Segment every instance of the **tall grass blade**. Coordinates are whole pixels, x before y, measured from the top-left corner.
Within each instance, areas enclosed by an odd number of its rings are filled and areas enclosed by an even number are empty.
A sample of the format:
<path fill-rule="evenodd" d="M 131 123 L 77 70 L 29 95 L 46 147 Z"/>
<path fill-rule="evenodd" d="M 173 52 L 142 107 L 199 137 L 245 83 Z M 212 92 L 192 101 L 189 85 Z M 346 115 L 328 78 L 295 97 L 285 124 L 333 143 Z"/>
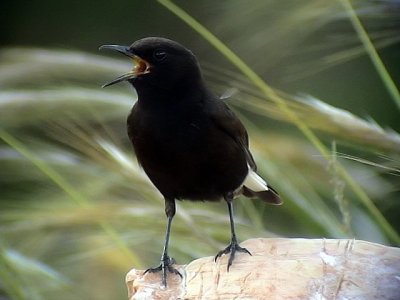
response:
<path fill-rule="evenodd" d="M 365 49 L 369 56 L 384 84 L 392 98 L 400 110 L 400 93 L 389 73 L 374 46 L 355 11 L 352 4 L 351 4 L 350 0 L 340 0 L 345 9 L 354 28 Z"/>

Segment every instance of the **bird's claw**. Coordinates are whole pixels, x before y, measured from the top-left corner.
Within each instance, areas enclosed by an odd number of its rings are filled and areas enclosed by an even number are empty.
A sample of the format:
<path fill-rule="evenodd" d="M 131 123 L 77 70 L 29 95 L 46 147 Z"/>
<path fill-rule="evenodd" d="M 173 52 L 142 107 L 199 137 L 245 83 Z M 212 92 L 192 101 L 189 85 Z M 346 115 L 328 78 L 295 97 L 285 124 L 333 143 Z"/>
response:
<path fill-rule="evenodd" d="M 241 252 L 249 254 L 251 256 L 252 256 L 251 252 L 246 249 L 247 248 L 240 247 L 236 240 L 232 240 L 230 244 L 224 249 L 218 252 L 214 259 L 215 263 L 216 262 L 218 258 L 225 254 L 231 253 L 230 254 L 230 255 L 227 266 L 227 271 L 229 272 L 230 267 L 232 264 L 235 257 L 235 253 L 237 252 Z"/>
<path fill-rule="evenodd" d="M 161 272 L 162 286 L 165 287 L 167 286 L 167 271 L 174 274 L 179 275 L 182 279 L 182 276 L 180 272 L 171 265 L 175 264 L 175 260 L 174 259 L 169 257 L 170 256 L 165 256 L 167 257 L 162 258 L 161 262 L 159 266 L 154 268 L 150 268 L 145 271 L 144 274 L 149 273 L 154 273 Z"/>

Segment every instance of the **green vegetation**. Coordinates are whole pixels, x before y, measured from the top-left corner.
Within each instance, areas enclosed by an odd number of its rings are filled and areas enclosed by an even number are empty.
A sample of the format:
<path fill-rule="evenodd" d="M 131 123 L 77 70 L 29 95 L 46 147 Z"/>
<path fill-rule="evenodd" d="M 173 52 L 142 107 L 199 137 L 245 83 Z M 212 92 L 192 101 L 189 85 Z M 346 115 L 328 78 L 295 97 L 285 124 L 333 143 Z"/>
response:
<path fill-rule="evenodd" d="M 352 1 L 347 0 L 324 2 L 311 0 L 295 2 L 267 1 L 206 1 L 192 5 L 182 2 L 183 10 L 168 0 L 159 0 L 159 9 L 170 11 L 194 29 L 189 43 L 179 40 L 198 54 L 208 82 L 216 93 L 231 95 L 226 100 L 238 114 L 248 129 L 254 154 L 260 171 L 282 195 L 285 202 L 281 207 L 268 206 L 255 200 L 237 199 L 235 209 L 239 239 L 276 236 L 320 238 L 355 238 L 391 245 L 400 245 L 399 218 L 400 135 L 394 130 L 399 130 L 398 90 L 399 64 L 394 53 L 399 41 L 396 31 L 396 6 L 390 2 Z M 126 294 L 123 284 L 125 274 L 131 267 L 144 268 L 156 265 L 162 248 L 165 221 L 163 200 L 137 164 L 126 135 L 125 119 L 135 100 L 134 91 L 125 85 L 102 90 L 100 84 L 129 70 L 129 61 L 78 51 L 14 46 L 0 49 L 0 298 L 15 299 L 124 299 Z M 178 262 L 184 264 L 197 257 L 213 255 L 225 246 L 229 238 L 229 221 L 225 204 L 179 202 L 173 226 L 170 253 Z M 207 17 L 198 12 L 199 7 L 211 14 Z M 110 41 L 100 40 L 99 45 Z"/>

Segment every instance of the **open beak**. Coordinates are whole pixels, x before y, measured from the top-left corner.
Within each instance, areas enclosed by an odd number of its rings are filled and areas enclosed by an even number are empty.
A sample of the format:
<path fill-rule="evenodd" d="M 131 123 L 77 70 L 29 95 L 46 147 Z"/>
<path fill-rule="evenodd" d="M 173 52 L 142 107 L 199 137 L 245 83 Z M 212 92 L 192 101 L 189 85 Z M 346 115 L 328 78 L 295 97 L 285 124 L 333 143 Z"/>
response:
<path fill-rule="evenodd" d="M 125 74 L 120 76 L 113 80 L 107 83 L 102 86 L 103 88 L 120 82 L 135 78 L 141 75 L 146 74 L 150 72 L 151 65 L 145 60 L 136 55 L 129 51 L 129 46 L 111 45 L 104 45 L 99 48 L 99 50 L 110 49 L 121 53 L 127 56 L 132 59 L 133 63 L 133 67 L 131 71 Z"/>

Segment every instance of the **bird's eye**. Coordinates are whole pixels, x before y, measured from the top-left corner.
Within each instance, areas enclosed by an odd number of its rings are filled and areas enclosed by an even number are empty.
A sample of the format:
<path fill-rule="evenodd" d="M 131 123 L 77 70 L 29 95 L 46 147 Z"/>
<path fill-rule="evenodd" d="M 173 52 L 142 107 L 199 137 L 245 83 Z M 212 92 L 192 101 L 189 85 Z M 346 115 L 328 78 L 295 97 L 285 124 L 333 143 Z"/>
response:
<path fill-rule="evenodd" d="M 165 59 L 167 55 L 166 51 L 162 50 L 155 50 L 153 54 L 154 58 L 158 61 L 161 61 Z"/>

